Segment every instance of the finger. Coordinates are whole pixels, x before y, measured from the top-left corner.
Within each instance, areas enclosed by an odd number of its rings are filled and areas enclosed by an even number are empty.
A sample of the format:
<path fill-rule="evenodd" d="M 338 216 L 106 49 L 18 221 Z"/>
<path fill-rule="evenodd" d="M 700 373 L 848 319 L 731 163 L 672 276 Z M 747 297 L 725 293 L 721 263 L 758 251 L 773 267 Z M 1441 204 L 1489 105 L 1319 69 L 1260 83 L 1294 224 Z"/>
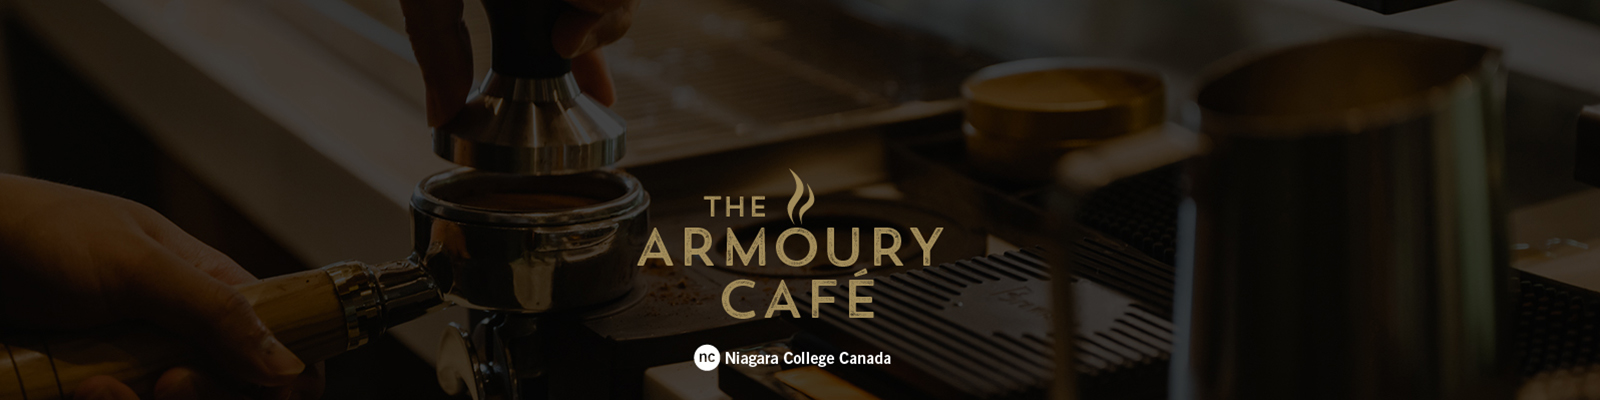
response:
<path fill-rule="evenodd" d="M 552 32 L 552 45 L 562 56 L 571 59 L 617 41 L 625 34 L 631 25 L 635 0 L 626 0 L 625 5 L 602 13 L 592 12 L 580 9 L 564 13 L 558 17 Z"/>
<path fill-rule="evenodd" d="M 75 400 L 138 400 L 136 393 L 124 384 L 108 376 L 95 376 L 82 381 L 74 390 L 71 398 Z"/>
<path fill-rule="evenodd" d="M 579 54 L 585 53 L 584 49 L 591 49 L 597 46 L 589 41 L 596 40 L 591 33 L 598 24 L 603 14 L 596 14 L 578 10 L 571 10 L 557 17 L 555 24 L 552 29 L 552 46 L 562 57 L 570 59 Z"/>
<path fill-rule="evenodd" d="M 463 107 L 470 89 L 473 72 L 470 39 L 463 17 L 463 0 L 400 0 L 406 31 L 410 39 L 414 55 L 423 75 L 428 119 L 429 125 L 436 127 L 448 122 Z"/>
<path fill-rule="evenodd" d="M 607 64 L 600 51 L 591 51 L 572 60 L 572 70 L 574 77 L 582 91 L 597 101 L 607 106 L 614 104 L 616 96 L 613 81 Z"/>
<path fill-rule="evenodd" d="M 260 281 L 257 277 L 247 271 L 229 257 L 193 237 L 155 211 L 146 209 L 149 212 L 134 212 L 146 234 L 157 241 L 174 254 L 189 262 L 191 266 L 229 285 L 238 285 Z"/>
<path fill-rule="evenodd" d="M 223 368 L 245 381 L 266 386 L 283 386 L 291 383 L 304 369 L 304 364 L 277 340 L 259 319 L 248 300 L 229 285 L 190 266 L 187 261 L 152 243 L 141 259 L 114 271 L 115 282 L 108 282 L 111 305 L 122 309 L 117 311 L 149 320 L 166 329 L 196 342 L 216 359 Z"/>
<path fill-rule="evenodd" d="M 247 397 L 229 390 L 227 386 L 188 367 L 179 367 L 169 370 L 160 377 L 153 388 L 153 398 L 157 400 L 189 400 L 212 399 L 246 399 Z"/>

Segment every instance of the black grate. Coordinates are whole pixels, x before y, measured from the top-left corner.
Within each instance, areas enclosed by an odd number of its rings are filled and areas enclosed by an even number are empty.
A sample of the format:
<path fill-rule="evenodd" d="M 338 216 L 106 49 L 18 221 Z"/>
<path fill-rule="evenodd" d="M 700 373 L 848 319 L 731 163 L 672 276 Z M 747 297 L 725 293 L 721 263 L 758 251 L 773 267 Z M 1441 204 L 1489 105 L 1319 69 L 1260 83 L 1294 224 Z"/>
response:
<path fill-rule="evenodd" d="M 1541 372 L 1593 365 L 1598 363 L 1596 338 L 1600 336 L 1600 295 L 1528 273 L 1521 273 L 1519 300 L 1515 322 L 1515 356 L 1518 361 L 1518 372 L 1526 378 Z"/>
<path fill-rule="evenodd" d="M 1175 164 L 1116 181 L 1091 194 L 1079 211 L 1077 219 L 1079 223 L 1122 241 L 1155 259 L 1169 265 L 1174 263 L 1176 232 L 1177 207 L 1183 196 L 1181 185 L 1181 166 Z"/>
<path fill-rule="evenodd" d="M 1050 332 L 1050 269 L 1041 251 L 1023 250 L 971 259 L 879 277 L 874 286 L 858 288 L 858 294 L 873 297 L 873 303 L 859 305 L 859 310 L 875 312 L 872 319 L 850 319 L 844 304 L 823 305 L 820 318 L 795 320 L 808 332 L 837 347 L 857 353 L 885 352 L 893 357 L 892 365 L 877 366 L 875 372 L 891 375 L 919 397 L 995 399 L 1042 396 L 1053 372 L 1054 337 Z M 1075 336 L 1077 365 L 1086 392 L 1115 391 L 1119 398 L 1158 398 L 1164 395 L 1165 371 L 1174 329 L 1163 312 L 1089 280 L 1073 280 L 1079 310 L 1079 326 Z M 849 293 L 844 285 L 822 291 L 842 303 Z M 811 314 L 809 295 L 803 294 L 795 299 L 803 315 Z"/>

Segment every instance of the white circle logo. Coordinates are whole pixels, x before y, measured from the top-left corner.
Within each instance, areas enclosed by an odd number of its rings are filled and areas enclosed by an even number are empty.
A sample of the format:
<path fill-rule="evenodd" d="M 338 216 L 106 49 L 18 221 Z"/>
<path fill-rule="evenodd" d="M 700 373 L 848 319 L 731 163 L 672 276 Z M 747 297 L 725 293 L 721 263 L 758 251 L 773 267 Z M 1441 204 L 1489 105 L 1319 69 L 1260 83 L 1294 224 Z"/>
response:
<path fill-rule="evenodd" d="M 710 371 L 716 368 L 720 362 L 720 357 L 718 349 L 711 345 L 707 344 L 699 347 L 695 351 L 692 359 L 697 368 L 703 371 Z"/>

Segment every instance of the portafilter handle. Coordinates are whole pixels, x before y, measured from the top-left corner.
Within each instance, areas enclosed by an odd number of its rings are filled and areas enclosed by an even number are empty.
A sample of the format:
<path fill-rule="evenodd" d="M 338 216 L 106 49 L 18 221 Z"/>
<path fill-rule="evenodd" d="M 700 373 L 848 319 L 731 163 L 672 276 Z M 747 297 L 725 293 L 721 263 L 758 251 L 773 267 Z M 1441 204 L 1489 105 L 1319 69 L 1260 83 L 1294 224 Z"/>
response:
<path fill-rule="evenodd" d="M 235 287 L 252 305 L 259 318 L 289 350 L 309 365 L 363 345 L 388 328 L 441 308 L 444 303 L 431 278 L 413 262 L 398 262 L 370 265 L 354 262 L 340 262 L 320 269 L 279 276 Z M 123 324 L 85 332 L 51 335 L 0 337 L 0 400 L 49 400 L 70 398 L 81 380 L 104 374 L 123 382 L 142 397 L 150 395 L 157 380 L 169 368 L 201 361 L 199 350 L 169 333 L 147 324 Z"/>

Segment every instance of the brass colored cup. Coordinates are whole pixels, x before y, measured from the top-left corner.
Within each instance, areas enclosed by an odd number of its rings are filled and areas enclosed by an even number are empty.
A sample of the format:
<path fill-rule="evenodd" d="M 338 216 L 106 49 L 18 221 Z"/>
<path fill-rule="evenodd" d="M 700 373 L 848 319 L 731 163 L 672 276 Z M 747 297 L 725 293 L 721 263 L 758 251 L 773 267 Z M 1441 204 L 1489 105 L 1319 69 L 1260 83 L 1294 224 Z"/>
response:
<path fill-rule="evenodd" d="M 966 121 L 964 125 L 969 161 L 978 170 L 1006 180 L 1020 182 L 1048 182 L 1054 163 L 1069 151 L 1091 146 L 1104 140 L 1158 126 L 1165 122 L 1164 85 L 1160 74 L 1138 68 L 1077 59 L 1049 58 L 1024 60 L 999 64 L 982 69 L 966 80 L 962 89 L 966 102 Z"/>

